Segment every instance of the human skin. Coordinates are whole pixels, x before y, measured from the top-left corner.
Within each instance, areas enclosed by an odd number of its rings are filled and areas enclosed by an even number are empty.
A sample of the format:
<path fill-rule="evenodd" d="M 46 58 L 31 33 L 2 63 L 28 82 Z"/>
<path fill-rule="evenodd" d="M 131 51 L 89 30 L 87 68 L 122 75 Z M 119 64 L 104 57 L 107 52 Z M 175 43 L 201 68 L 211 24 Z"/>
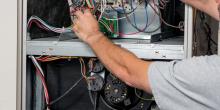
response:
<path fill-rule="evenodd" d="M 90 11 L 88 10 L 84 10 L 84 12 L 80 11 L 76 11 L 74 15 L 78 18 L 74 20 L 74 24 L 73 29 L 79 38 L 83 41 L 89 45 L 96 55 L 101 61 L 109 71 L 110 71 L 116 76 L 127 84 L 133 87 L 144 90 L 145 92 L 152 93 L 151 88 L 149 82 L 149 77 L 148 77 L 150 65 L 153 63 L 150 61 L 145 61 L 140 59 L 132 53 L 123 48 L 120 47 L 114 44 L 105 36 L 99 31 L 99 26 L 97 21 Z M 219 3 L 214 0 L 181 0 L 181 1 L 194 7 L 208 14 L 214 18 L 218 20 L 219 20 L 218 4 Z"/>

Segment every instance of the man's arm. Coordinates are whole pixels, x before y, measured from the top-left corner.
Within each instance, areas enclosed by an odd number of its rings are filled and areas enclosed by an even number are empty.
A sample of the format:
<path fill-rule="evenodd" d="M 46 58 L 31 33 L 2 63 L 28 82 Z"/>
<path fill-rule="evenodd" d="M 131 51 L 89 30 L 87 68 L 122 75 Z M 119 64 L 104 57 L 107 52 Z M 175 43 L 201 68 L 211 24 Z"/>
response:
<path fill-rule="evenodd" d="M 96 20 L 92 14 L 87 10 L 85 10 L 83 14 L 81 11 L 77 11 L 75 14 L 78 18 L 74 21 L 74 25 L 73 29 L 78 36 L 91 47 L 97 56 L 107 68 L 119 78 L 128 84 L 132 86 L 146 91 L 147 92 L 151 92 L 151 89 L 149 83 L 148 74 L 148 70 L 151 63 L 152 62 L 143 61 L 137 58 L 135 55 L 128 51 L 115 45 L 102 34 L 99 30 L 98 22 Z M 213 0 L 181 0 L 184 2 L 196 7 L 197 8 L 203 11 L 204 11 L 217 19 L 219 19 L 217 8 L 218 4 Z"/>
<path fill-rule="evenodd" d="M 219 6 L 220 0 L 181 0 L 181 1 L 194 7 L 195 8 L 196 8 L 206 13 L 211 16 L 217 20 L 220 20 L 220 14 L 219 16 L 220 12 L 219 13 L 220 4 Z"/>
<path fill-rule="evenodd" d="M 85 10 L 83 14 L 81 11 L 77 11 L 76 14 L 77 18 L 74 22 L 74 26 L 73 29 L 78 36 L 91 47 L 97 56 L 102 62 L 106 67 L 108 69 L 115 75 L 120 79 L 129 85 L 143 90 L 147 92 L 151 93 L 151 90 L 149 85 L 148 76 L 148 69 L 151 62 L 142 61 L 142 60 L 138 58 L 132 53 L 124 49 L 119 47 L 114 44 L 103 35 L 99 30 L 98 22 L 96 20 L 92 14 L 87 10 Z"/>

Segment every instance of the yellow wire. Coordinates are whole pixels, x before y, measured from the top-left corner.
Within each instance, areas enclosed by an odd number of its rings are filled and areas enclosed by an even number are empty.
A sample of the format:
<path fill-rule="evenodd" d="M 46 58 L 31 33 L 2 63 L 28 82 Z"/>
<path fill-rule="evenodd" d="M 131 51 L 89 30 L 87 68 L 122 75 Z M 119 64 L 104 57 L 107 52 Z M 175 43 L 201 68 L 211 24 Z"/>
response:
<path fill-rule="evenodd" d="M 135 95 L 142 100 L 149 101 L 155 101 L 154 97 L 147 99 L 149 98 L 144 98 L 138 95 L 137 93 L 137 89 L 135 87 Z"/>
<path fill-rule="evenodd" d="M 58 60 L 61 59 L 74 59 L 79 57 L 66 56 L 50 56 L 50 57 L 42 61 L 47 62 Z"/>
<path fill-rule="evenodd" d="M 82 67 L 81 66 L 81 71 L 82 75 L 86 80 L 87 82 L 87 78 L 88 79 L 84 70 L 85 66 L 85 62 L 84 61 L 80 56 L 79 60 Z M 83 68 L 83 72 L 82 70 Z"/>

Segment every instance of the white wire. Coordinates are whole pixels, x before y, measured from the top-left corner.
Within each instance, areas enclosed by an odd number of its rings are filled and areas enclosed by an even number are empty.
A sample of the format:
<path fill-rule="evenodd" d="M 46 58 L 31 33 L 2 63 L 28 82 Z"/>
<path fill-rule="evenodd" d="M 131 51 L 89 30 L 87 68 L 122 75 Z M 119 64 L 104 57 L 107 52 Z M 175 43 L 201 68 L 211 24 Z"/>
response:
<path fill-rule="evenodd" d="M 85 75 L 83 68 L 85 64 L 84 63 L 83 59 L 79 59 L 80 64 L 81 68 L 81 73 L 84 78 L 87 78 Z"/>
<path fill-rule="evenodd" d="M 66 0 L 68 1 L 68 5 L 71 6 L 73 4 L 72 0 Z"/>
<path fill-rule="evenodd" d="M 111 28 L 102 20 L 98 21 L 103 25 L 105 26 L 105 29 L 106 27 L 108 31 L 112 32 Z"/>
<path fill-rule="evenodd" d="M 57 33 L 71 32 L 72 32 L 72 29 L 70 28 L 59 28 L 48 25 L 48 24 L 38 17 L 36 16 L 31 16 L 30 19 L 29 18 L 27 25 L 28 23 L 28 27 L 29 26 L 32 20 L 36 20 L 41 23 L 44 28 L 48 30 L 50 30 Z"/>
<path fill-rule="evenodd" d="M 44 75 L 43 71 L 41 67 L 34 56 L 29 56 L 31 59 L 36 68 L 39 69 L 40 72 L 43 77 L 44 77 Z M 42 82 L 44 89 L 44 94 L 46 99 L 46 103 L 49 104 L 49 97 L 47 93 L 46 95 L 46 87 L 45 83 Z M 49 109 L 49 108 L 48 107 L 48 109 Z"/>
<path fill-rule="evenodd" d="M 44 73 L 41 67 L 37 61 L 34 56 L 29 56 L 33 62 L 34 64 L 39 70 L 43 77 L 44 77 Z"/>
<path fill-rule="evenodd" d="M 52 104 L 56 103 L 64 97 L 69 93 L 71 93 L 69 92 L 73 90 L 72 89 L 76 87 L 80 82 L 83 78 L 82 76 L 78 81 L 77 81 L 68 89 L 60 96 L 54 100 L 50 102 L 50 105 L 54 105 Z"/>
<path fill-rule="evenodd" d="M 82 66 L 83 67 L 81 60 L 80 62 L 80 60 L 79 58 L 81 72 L 81 73 L 84 78 L 83 72 Z"/>
<path fill-rule="evenodd" d="M 102 18 L 103 12 L 104 14 L 106 7 L 107 9 L 107 1 L 105 0 L 101 0 L 100 11 L 101 13 L 98 19 L 98 21 Z"/>

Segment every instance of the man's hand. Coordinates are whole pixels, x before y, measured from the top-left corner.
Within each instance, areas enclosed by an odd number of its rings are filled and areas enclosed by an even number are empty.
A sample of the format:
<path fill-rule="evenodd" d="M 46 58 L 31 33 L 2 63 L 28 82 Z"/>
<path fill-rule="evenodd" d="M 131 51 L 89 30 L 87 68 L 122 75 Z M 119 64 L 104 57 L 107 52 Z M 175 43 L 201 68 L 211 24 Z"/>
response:
<path fill-rule="evenodd" d="M 82 13 L 82 11 L 76 11 L 75 14 L 76 18 L 73 22 L 74 26 L 73 25 L 73 29 L 76 34 L 80 39 L 89 44 L 91 44 L 95 42 L 102 37 L 103 37 L 102 33 L 99 30 L 99 26 L 97 21 L 90 11 L 89 9 L 85 9 Z"/>
<path fill-rule="evenodd" d="M 148 75 L 148 69 L 151 62 L 149 62 L 143 61 L 138 58 L 132 53 L 124 49 L 119 47 L 114 44 L 106 37 L 99 31 L 99 26 L 97 21 L 94 16 L 93 16 L 89 10 L 85 10 L 84 13 L 81 11 L 74 12 L 77 18 L 73 21 L 74 23 L 73 29 L 79 38 L 83 40 L 84 42 L 88 43 L 91 48 L 96 55 L 102 62 L 108 70 L 120 79 L 129 85 L 146 91 L 147 92 L 151 93 L 151 89 L 149 84 Z"/>

